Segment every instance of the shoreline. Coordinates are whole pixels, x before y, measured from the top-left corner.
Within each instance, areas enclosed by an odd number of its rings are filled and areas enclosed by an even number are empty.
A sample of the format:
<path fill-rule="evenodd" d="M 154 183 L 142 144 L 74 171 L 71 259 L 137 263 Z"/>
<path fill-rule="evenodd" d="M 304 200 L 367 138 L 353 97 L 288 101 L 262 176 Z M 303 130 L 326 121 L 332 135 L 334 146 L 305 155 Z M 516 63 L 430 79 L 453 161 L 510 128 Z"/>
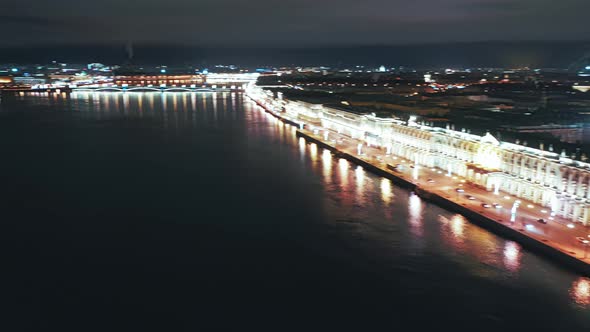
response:
<path fill-rule="evenodd" d="M 399 175 L 379 167 L 369 162 L 345 152 L 301 130 L 297 130 L 296 135 L 305 139 L 309 142 L 317 144 L 320 147 L 333 152 L 336 157 L 343 158 L 358 165 L 375 174 L 387 178 L 397 185 L 404 188 L 412 190 L 422 199 L 435 204 L 447 210 L 461 214 L 469 221 L 501 236 L 517 242 L 526 248 L 550 258 L 555 262 L 559 263 L 587 276 L 590 276 L 590 264 L 587 263 L 573 256 L 569 253 L 548 243 L 549 241 L 544 242 L 527 235 L 523 230 L 517 230 L 505 225 L 505 222 L 498 221 L 467 207 L 439 194 L 428 190 L 411 181 L 400 174 Z"/>
<path fill-rule="evenodd" d="M 340 149 L 317 137 L 311 133 L 307 133 L 304 129 L 297 129 L 296 135 L 333 153 L 335 157 L 343 158 L 377 175 L 387 178 L 400 187 L 414 191 L 420 198 L 453 212 L 463 215 L 470 222 L 486 229 L 500 236 L 517 242 L 527 249 L 540 254 L 563 266 L 590 277 L 590 264 L 576 257 L 575 253 L 569 252 L 558 247 L 546 239 L 537 239 L 527 234 L 524 229 L 517 229 L 510 226 L 509 221 L 500 219 L 494 219 L 488 216 L 483 212 L 467 207 L 465 203 L 456 202 L 448 195 L 443 195 L 427 189 L 403 175 L 378 166 L 368 161 Z M 255 100 L 250 98 L 253 102 L 265 111 L 283 122 L 300 127 L 300 124 L 295 122 L 267 109 Z"/>

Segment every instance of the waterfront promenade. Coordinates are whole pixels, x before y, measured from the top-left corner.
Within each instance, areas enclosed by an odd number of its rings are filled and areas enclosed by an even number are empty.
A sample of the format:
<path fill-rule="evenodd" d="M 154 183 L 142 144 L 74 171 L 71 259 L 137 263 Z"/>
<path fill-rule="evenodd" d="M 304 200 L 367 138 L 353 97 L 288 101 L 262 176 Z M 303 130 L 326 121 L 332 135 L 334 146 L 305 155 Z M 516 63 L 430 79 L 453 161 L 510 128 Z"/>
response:
<path fill-rule="evenodd" d="M 298 136 L 333 152 L 339 157 L 347 159 L 413 190 L 418 195 L 437 204 L 463 214 L 470 220 L 517 240 L 527 247 L 540 251 L 590 276 L 590 249 L 587 244 L 590 239 L 590 229 L 581 225 L 575 225 L 562 217 L 551 215 L 547 208 L 502 192 L 490 192 L 469 182 L 464 178 L 448 173 L 441 169 L 421 167 L 399 156 L 389 154 L 382 148 L 368 146 L 366 142 L 343 135 L 331 130 L 314 126 L 313 130 L 305 129 L 299 124 Z M 264 110 L 290 124 L 294 124 L 293 120 L 285 117 L 281 113 Z M 545 223 L 539 222 L 541 218 Z"/>

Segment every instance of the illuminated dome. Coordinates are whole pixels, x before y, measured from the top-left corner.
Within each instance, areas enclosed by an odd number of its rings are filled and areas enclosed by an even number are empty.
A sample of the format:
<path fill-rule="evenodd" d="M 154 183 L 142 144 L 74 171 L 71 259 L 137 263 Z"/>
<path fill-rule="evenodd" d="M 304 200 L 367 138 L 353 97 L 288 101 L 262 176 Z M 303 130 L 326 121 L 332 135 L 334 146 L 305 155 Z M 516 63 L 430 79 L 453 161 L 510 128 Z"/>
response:
<path fill-rule="evenodd" d="M 491 144 L 495 146 L 499 146 L 500 144 L 500 142 L 493 136 L 488 132 L 483 136 L 482 137 L 480 141 L 483 143 L 487 143 Z"/>

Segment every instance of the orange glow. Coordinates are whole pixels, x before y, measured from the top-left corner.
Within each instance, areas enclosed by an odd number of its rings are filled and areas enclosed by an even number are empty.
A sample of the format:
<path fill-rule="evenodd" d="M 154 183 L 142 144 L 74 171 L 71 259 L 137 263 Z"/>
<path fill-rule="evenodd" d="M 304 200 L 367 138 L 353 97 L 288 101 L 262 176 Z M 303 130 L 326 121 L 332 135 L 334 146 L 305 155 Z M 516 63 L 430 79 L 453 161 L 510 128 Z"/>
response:
<path fill-rule="evenodd" d="M 464 236 L 465 220 L 463 216 L 456 214 L 450 219 L 451 232 L 456 239 L 460 239 L 462 240 Z"/>
<path fill-rule="evenodd" d="M 585 307 L 590 306 L 590 279 L 581 277 L 574 282 L 570 290 L 570 295 L 575 302 L 580 305 Z"/>
<path fill-rule="evenodd" d="M 380 186 L 381 188 L 382 199 L 384 203 L 389 204 L 391 201 L 392 192 L 391 189 L 391 183 L 389 179 L 383 178 L 382 178 Z"/>
<path fill-rule="evenodd" d="M 328 150 L 324 150 L 322 154 L 322 160 L 323 170 L 324 180 L 327 184 L 331 183 L 332 162 L 332 157 L 329 151 Z"/>
<path fill-rule="evenodd" d="M 514 271 L 518 270 L 520 266 L 521 252 L 521 247 L 516 243 L 512 241 L 507 241 L 505 245 L 503 255 L 504 253 L 504 261 L 503 259 L 505 265 L 509 270 Z"/>
<path fill-rule="evenodd" d="M 355 170 L 356 180 L 357 187 L 362 188 L 364 183 L 364 171 L 362 167 L 361 166 L 357 166 Z"/>
<path fill-rule="evenodd" d="M 317 145 L 315 143 L 311 143 L 310 146 L 310 155 L 313 162 L 314 160 L 314 163 L 317 159 Z"/>
<path fill-rule="evenodd" d="M 349 165 L 349 162 L 346 160 L 341 158 L 340 160 L 339 158 L 339 167 L 340 173 L 339 171 L 341 184 L 342 190 L 343 188 L 342 193 L 349 189 L 348 186 Z"/>
<path fill-rule="evenodd" d="M 409 221 L 413 231 L 417 236 L 422 236 L 422 217 L 423 207 L 422 200 L 416 195 L 410 195 L 408 203 L 409 211 L 408 209 L 409 215 Z"/>

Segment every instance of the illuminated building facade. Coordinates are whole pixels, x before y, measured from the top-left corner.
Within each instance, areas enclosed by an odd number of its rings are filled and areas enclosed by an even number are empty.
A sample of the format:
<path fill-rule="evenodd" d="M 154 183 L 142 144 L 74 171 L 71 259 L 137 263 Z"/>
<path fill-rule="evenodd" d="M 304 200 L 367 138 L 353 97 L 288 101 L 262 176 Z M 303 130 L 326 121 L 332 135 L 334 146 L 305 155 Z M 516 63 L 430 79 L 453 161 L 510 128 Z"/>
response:
<path fill-rule="evenodd" d="M 418 165 L 440 168 L 449 174 L 463 176 L 467 181 L 497 193 L 503 192 L 545 206 L 551 213 L 585 225 L 590 224 L 590 164 L 574 160 L 558 154 L 515 144 L 499 141 L 489 134 L 480 136 L 447 129 L 423 126 L 411 121 L 405 122 L 394 119 L 385 119 L 369 115 L 364 115 L 316 104 L 274 98 L 271 93 L 260 88 L 249 87 L 248 94 L 274 111 L 285 112 L 288 117 L 309 124 L 311 128 L 320 126 L 363 141 L 367 144 L 382 147 L 393 154 L 404 158 Z"/>
<path fill-rule="evenodd" d="M 168 75 L 164 74 L 160 75 L 138 74 L 136 75 L 118 75 L 114 77 L 114 83 L 119 86 L 139 86 L 143 87 L 154 86 L 154 87 L 165 86 L 189 87 L 192 85 L 203 85 L 205 81 L 204 75 Z"/>

